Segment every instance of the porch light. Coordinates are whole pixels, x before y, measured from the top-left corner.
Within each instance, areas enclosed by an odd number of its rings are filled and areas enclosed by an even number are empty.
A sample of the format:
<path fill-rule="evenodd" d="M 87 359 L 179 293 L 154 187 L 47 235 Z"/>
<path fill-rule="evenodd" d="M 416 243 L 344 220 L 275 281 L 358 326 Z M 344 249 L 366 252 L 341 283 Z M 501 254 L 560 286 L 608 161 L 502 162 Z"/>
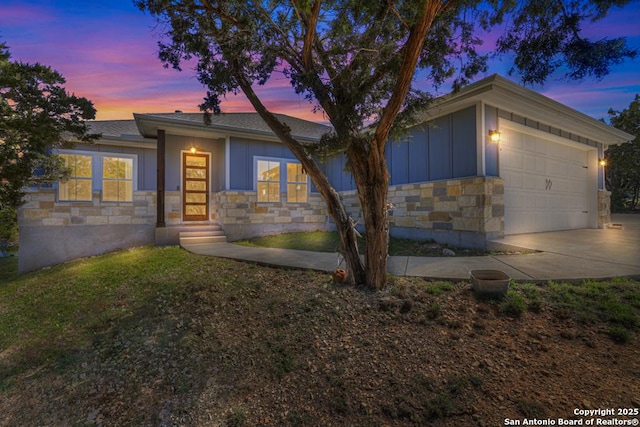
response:
<path fill-rule="evenodd" d="M 499 131 L 495 130 L 489 130 L 488 134 L 490 139 L 490 142 L 495 143 L 501 142 L 500 141 L 501 137 L 501 133 Z"/>
<path fill-rule="evenodd" d="M 599 161 L 599 165 L 603 167 L 606 166 L 606 160 L 604 158 L 600 158 Z"/>
<path fill-rule="evenodd" d="M 192 154 L 196 154 L 197 150 L 198 149 L 194 146 L 191 146 L 190 151 Z"/>

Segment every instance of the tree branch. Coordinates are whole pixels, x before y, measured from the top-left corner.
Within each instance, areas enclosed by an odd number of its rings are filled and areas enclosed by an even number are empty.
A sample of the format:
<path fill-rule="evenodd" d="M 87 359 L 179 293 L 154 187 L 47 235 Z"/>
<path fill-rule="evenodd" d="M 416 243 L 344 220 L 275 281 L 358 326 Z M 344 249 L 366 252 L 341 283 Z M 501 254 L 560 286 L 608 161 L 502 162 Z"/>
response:
<path fill-rule="evenodd" d="M 305 24 L 306 30 L 304 37 L 304 40 L 302 54 L 302 66 L 309 72 L 313 70 L 312 49 L 316 35 L 316 30 L 320 9 L 321 3 L 319 0 L 315 0 L 312 6 L 311 15 L 310 19 L 304 19 L 303 22 Z"/>
<path fill-rule="evenodd" d="M 417 23 L 412 26 L 410 34 L 403 48 L 403 57 L 399 75 L 392 95 L 384 109 L 377 127 L 372 145 L 372 150 L 377 150 L 377 154 L 373 160 L 378 160 L 384 157 L 384 149 L 386 141 L 395 118 L 401 109 L 407 94 L 410 89 L 412 80 L 425 38 L 429 31 L 436 16 L 443 5 L 442 1 L 434 1 L 424 0 L 422 15 Z"/>
<path fill-rule="evenodd" d="M 222 10 L 221 8 L 212 6 L 209 0 L 202 0 L 203 7 L 199 7 L 194 5 L 193 8 L 197 10 L 198 9 L 202 9 L 208 12 L 213 13 L 219 16 L 223 19 L 231 23 L 241 30 L 245 30 L 244 26 L 232 16 Z"/>

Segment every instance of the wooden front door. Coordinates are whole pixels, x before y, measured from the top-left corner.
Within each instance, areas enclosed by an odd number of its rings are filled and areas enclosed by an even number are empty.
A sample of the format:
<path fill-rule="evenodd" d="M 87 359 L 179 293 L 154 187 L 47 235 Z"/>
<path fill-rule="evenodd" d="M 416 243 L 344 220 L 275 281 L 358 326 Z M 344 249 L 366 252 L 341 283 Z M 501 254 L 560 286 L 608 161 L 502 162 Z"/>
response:
<path fill-rule="evenodd" d="M 209 158 L 208 154 L 184 152 L 182 159 L 182 168 L 183 172 L 182 181 L 183 221 L 206 221 L 209 217 L 209 187 L 210 183 L 209 170 Z"/>

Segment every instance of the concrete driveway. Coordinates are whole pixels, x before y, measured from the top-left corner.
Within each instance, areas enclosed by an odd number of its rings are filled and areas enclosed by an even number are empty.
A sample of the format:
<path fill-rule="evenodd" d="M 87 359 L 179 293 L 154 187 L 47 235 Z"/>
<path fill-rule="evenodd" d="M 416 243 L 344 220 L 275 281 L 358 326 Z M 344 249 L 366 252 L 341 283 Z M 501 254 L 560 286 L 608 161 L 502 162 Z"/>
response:
<path fill-rule="evenodd" d="M 612 215 L 612 222 L 623 225 L 621 229 L 586 229 L 539 233 L 508 236 L 494 242 L 518 247 L 542 251 L 541 255 L 536 253 L 537 263 L 524 265 L 522 271 L 533 277 L 560 277 L 575 276 L 578 271 L 581 277 L 595 277 L 634 276 L 640 275 L 640 214 Z M 519 268 L 517 259 L 513 259 L 508 263 L 515 268 Z"/>
<path fill-rule="evenodd" d="M 601 279 L 621 276 L 640 277 L 640 215 L 614 216 L 613 221 L 623 225 L 623 229 L 589 229 L 517 235 L 494 241 L 499 246 L 506 245 L 535 250 L 540 252 L 521 255 L 498 255 L 467 257 L 435 257 L 393 256 L 388 258 L 388 271 L 392 274 L 406 276 L 416 276 L 435 279 L 468 279 L 470 270 L 479 269 L 495 269 L 503 271 L 514 279 L 526 281 Z M 337 253 L 319 253 L 296 250 L 246 247 L 228 243 L 183 244 L 186 250 L 204 255 L 246 260 L 271 265 L 331 271 L 338 267 L 340 258 Z"/>

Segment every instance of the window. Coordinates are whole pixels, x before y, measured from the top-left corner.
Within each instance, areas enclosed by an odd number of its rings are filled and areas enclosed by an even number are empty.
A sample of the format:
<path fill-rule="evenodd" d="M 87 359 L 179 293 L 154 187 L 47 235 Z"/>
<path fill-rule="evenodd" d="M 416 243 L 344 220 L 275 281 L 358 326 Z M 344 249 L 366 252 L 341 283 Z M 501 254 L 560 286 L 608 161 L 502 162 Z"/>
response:
<path fill-rule="evenodd" d="M 116 202 L 130 202 L 133 198 L 133 159 L 129 158 L 109 157 L 103 157 L 102 162 L 102 179 L 102 193 L 103 201 Z"/>
<path fill-rule="evenodd" d="M 137 190 L 137 154 L 66 150 L 57 152 L 71 170 L 70 178 L 65 182 L 58 182 L 58 200 L 62 202 L 75 201 L 92 201 L 92 193 L 100 190 L 103 202 L 120 202 L 129 203 L 133 202 L 133 192 Z"/>
<path fill-rule="evenodd" d="M 287 163 L 287 198 L 288 202 L 297 203 L 303 203 L 307 202 L 307 176 L 303 171 L 302 165 L 298 163 Z"/>
<path fill-rule="evenodd" d="M 71 172 L 69 178 L 66 182 L 60 182 L 58 188 L 58 196 L 61 201 L 92 201 L 92 157 L 87 155 L 61 154 L 60 157 L 64 160 L 66 167 L 70 168 Z"/>
<path fill-rule="evenodd" d="M 277 203 L 281 201 L 281 192 L 286 192 L 286 201 L 289 203 L 304 203 L 308 202 L 308 179 L 301 164 L 297 162 L 286 159 L 255 157 L 255 163 L 257 202 L 262 203 Z"/>
<path fill-rule="evenodd" d="M 257 202 L 280 202 L 280 161 L 257 160 Z"/>

